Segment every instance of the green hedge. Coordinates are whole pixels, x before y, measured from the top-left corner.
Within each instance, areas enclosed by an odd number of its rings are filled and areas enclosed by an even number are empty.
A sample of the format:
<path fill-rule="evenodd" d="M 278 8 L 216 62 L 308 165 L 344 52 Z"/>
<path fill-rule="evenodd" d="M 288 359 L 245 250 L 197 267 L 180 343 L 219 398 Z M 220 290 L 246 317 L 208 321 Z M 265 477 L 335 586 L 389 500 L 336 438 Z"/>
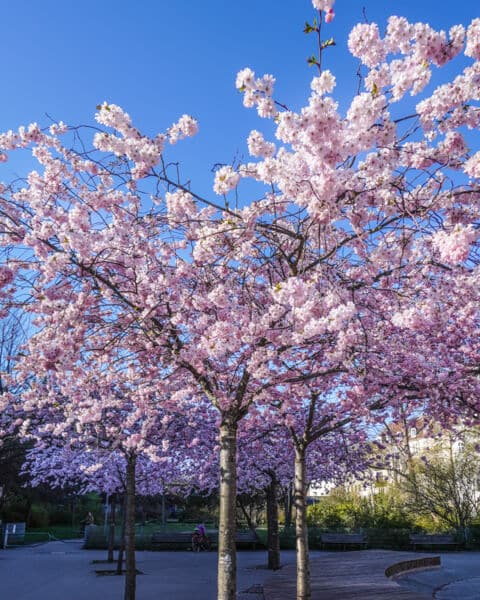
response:
<path fill-rule="evenodd" d="M 365 528 L 355 531 L 364 533 L 367 538 L 368 547 L 373 548 L 397 550 L 411 550 L 409 535 L 415 530 L 399 528 Z M 107 537 L 102 526 L 98 526 L 90 530 L 87 542 L 84 547 L 88 549 L 107 549 Z M 309 527 L 309 548 L 314 549 L 321 549 L 320 534 L 324 532 L 350 532 L 344 528 L 330 530 L 314 527 Z M 280 531 L 280 546 L 282 550 L 295 549 L 295 531 L 292 527 Z M 152 545 L 151 540 L 152 531 L 142 534 L 137 532 L 136 539 L 136 550 L 160 550 Z M 480 525 L 470 527 L 470 536 L 467 548 L 476 549 L 480 548 Z M 257 531 L 260 540 L 266 547 L 267 533 L 264 528 Z M 185 550 L 185 544 L 173 544 L 169 547 L 161 549 L 176 550 Z M 118 549 L 120 538 L 118 529 L 115 542 L 115 548 Z M 160 530 L 157 526 L 156 531 Z"/>
<path fill-rule="evenodd" d="M 186 550 L 186 545 L 184 542 L 176 544 L 175 541 L 168 545 L 162 543 L 162 546 L 152 545 L 151 541 L 152 533 L 160 531 L 158 524 L 153 530 L 148 529 L 142 533 L 137 526 L 135 546 L 137 550 L 149 550 L 153 551 L 166 550 L 176 551 L 177 550 Z M 108 543 L 107 535 L 104 530 L 103 526 L 95 526 L 89 529 L 88 535 L 84 545 L 84 549 L 107 549 Z M 120 542 L 120 528 L 116 530 L 115 542 L 114 549 L 118 549 Z M 250 544 L 240 544 L 236 549 L 250 549 Z M 212 537 L 213 548 L 216 548 L 216 533 Z M 293 549 L 295 546 L 295 538 L 293 533 L 292 539 Z M 263 533 L 259 532 L 260 541 L 263 541 Z M 171 532 L 178 531 L 177 528 Z M 168 532 L 168 525 L 166 529 Z"/>

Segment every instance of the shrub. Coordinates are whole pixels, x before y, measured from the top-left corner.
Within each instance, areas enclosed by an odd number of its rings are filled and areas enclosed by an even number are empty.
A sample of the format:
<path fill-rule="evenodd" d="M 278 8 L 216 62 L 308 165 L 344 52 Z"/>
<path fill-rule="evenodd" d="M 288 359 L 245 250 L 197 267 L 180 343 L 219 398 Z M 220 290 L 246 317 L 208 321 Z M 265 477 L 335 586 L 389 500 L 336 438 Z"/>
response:
<path fill-rule="evenodd" d="M 410 529 L 372 528 L 368 528 L 363 531 L 367 535 L 368 548 L 376 548 L 402 550 L 410 550 L 410 543 L 409 536 L 411 532 Z"/>
<path fill-rule="evenodd" d="M 34 528 L 38 528 L 47 527 L 49 524 L 49 519 L 48 510 L 44 507 L 40 505 L 33 505 L 30 511 L 28 522 L 28 526 Z"/>
<path fill-rule="evenodd" d="M 50 511 L 49 516 L 49 524 L 54 525 L 71 524 L 72 518 L 71 512 L 65 509 L 55 509 Z"/>
<path fill-rule="evenodd" d="M 323 529 L 341 531 L 345 530 L 350 531 L 369 528 L 384 529 L 407 529 L 413 527 L 414 523 L 412 518 L 404 508 L 400 495 L 394 492 L 382 491 L 372 497 L 364 498 L 353 492 L 337 491 L 329 496 L 321 499 L 315 504 L 307 507 L 307 517 L 309 525 L 315 525 Z"/>
<path fill-rule="evenodd" d="M 472 524 L 468 529 L 467 547 L 474 549 L 480 549 L 480 524 Z"/>
<path fill-rule="evenodd" d="M 3 510 L 2 516 L 2 521 L 6 523 L 24 522 L 26 517 L 25 516 L 25 511 L 20 510 L 13 507 L 8 507 Z"/>

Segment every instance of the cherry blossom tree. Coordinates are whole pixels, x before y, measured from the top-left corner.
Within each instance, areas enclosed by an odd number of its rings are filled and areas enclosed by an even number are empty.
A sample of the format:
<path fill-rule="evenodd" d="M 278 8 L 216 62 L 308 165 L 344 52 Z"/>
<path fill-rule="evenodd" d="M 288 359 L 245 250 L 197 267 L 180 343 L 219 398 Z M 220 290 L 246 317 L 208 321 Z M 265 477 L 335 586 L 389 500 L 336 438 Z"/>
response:
<path fill-rule="evenodd" d="M 111 482 L 104 481 L 100 489 L 106 492 L 118 491 L 120 485 L 126 502 L 124 507 L 126 559 L 125 597 L 135 597 L 135 497 L 148 489 L 156 491 L 172 478 L 192 479 L 196 453 L 200 452 L 203 445 L 198 437 L 196 425 L 200 414 L 208 423 L 208 412 L 198 400 L 183 403 L 183 412 L 171 401 L 170 394 L 174 390 L 161 386 L 161 373 L 148 371 L 147 361 L 140 365 L 131 354 L 126 354 L 127 347 L 110 346 L 104 330 L 98 335 L 91 331 L 87 341 L 104 351 L 91 352 L 91 347 L 83 347 L 80 358 L 73 356 L 68 368 L 64 370 L 54 367 L 44 355 L 52 334 L 52 321 L 46 316 L 41 324 L 37 318 L 38 332 L 30 340 L 25 349 L 26 362 L 18 365 L 18 375 L 29 379 L 28 391 L 23 392 L 21 410 L 26 418 L 22 425 L 23 431 L 38 440 L 33 453 L 43 459 L 46 450 L 52 458 L 47 461 L 30 460 L 31 469 L 36 469 L 36 477 L 58 485 L 73 476 L 83 479 L 92 478 L 91 483 L 98 487 L 102 477 L 111 473 Z M 65 465 L 66 471 L 57 466 L 72 455 L 77 456 L 76 460 Z M 58 321 L 54 319 L 54 330 L 58 332 Z M 118 563 L 121 571 L 122 549 Z M 143 485 L 138 488 L 138 482 L 143 480 Z M 32 363 L 37 366 L 32 373 Z M 49 467 L 55 467 L 53 474 Z M 147 473 L 150 480 L 144 480 Z"/>
<path fill-rule="evenodd" d="M 477 300 L 478 192 L 480 152 L 469 149 L 475 140 L 468 131 L 479 127 L 480 20 L 439 33 L 427 25 L 392 16 L 383 35 L 376 23 L 360 23 L 350 32 L 349 49 L 364 65 L 360 89 L 343 115 L 333 97 L 336 77 L 323 66 L 333 43 L 323 39 L 323 24 L 334 25 L 333 1 L 313 0 L 319 16 L 305 31 L 317 35 L 320 51 L 308 60 L 317 71 L 306 106 L 295 112 L 274 99 L 274 76 L 257 77 L 249 67 L 238 73 L 237 84 L 247 107 L 256 107 L 259 116 L 275 122 L 275 143 L 255 129 L 247 140 L 252 163 L 217 169 L 213 188 L 219 199 L 202 198 L 169 173 L 163 147 L 197 131 L 196 121 L 185 115 L 166 132 L 153 138 L 142 135 L 121 108 L 107 102 L 99 106 L 93 149 L 80 144 L 81 130 L 58 124 L 43 132 L 36 124 L 0 136 L 2 161 L 16 148 L 31 148 L 42 172 L 32 171 L 23 183 L 2 186 L 0 204 L 3 244 L 11 251 L 0 273 L 2 296 L 15 299 L 23 293 L 25 306 L 39 315 L 38 349 L 24 373 L 33 372 L 40 365 L 58 379 L 79 372 L 84 355 L 98 352 L 96 329 L 108 332 L 101 345 L 116 346 L 121 357 L 131 356 L 152 376 L 152 383 L 172 378 L 175 391 L 169 399 L 205 396 L 218 411 L 220 455 L 220 514 L 218 599 L 231 600 L 236 596 L 235 517 L 237 435 L 239 424 L 253 406 L 275 406 L 287 416 L 299 397 L 303 402 L 327 398 L 333 389 L 348 387 L 341 409 L 356 417 L 377 406 L 379 395 L 394 403 L 396 391 L 401 390 L 403 400 L 429 396 L 431 410 L 454 412 L 476 404 L 478 396 L 478 346 L 461 343 L 455 325 L 463 332 L 478 330 Z M 428 87 L 433 68 L 441 68 L 463 52 L 468 65 L 432 90 Z M 230 198 L 245 178 L 266 186 L 262 198 L 235 205 Z M 424 339 L 435 360 L 434 375 L 404 347 L 403 334 L 416 350 Z M 298 600 L 311 597 L 305 578 L 299 578 Z M 468 375 L 450 405 L 447 400 L 456 380 Z M 430 319 L 439 336 L 447 319 L 447 338 L 434 340 Z M 331 407 L 326 428 L 342 423 Z M 430 386 L 443 381 L 439 393 Z M 298 564 L 307 565 L 306 554 Z"/>
<path fill-rule="evenodd" d="M 337 371 L 358 375 L 348 383 L 352 399 L 360 391 L 351 407 L 356 413 L 379 405 L 375 398 L 383 395 L 390 401 L 430 399 L 430 409 L 438 414 L 462 410 L 450 400 L 455 381 L 465 372 L 464 361 L 469 362 L 471 390 L 463 395 L 472 399 L 477 386 L 471 347 L 463 349 L 455 328 L 459 298 L 452 290 L 477 277 L 474 260 L 478 237 L 478 212 L 475 205 L 478 191 L 477 155 L 468 150 L 466 131 L 479 125 L 478 46 L 479 24 L 476 20 L 466 29 L 455 25 L 447 36 L 425 24 L 411 24 L 399 17 L 390 18 L 384 38 L 376 24 L 359 24 L 350 33 L 349 48 L 367 69 L 362 78 L 365 89 L 356 95 L 344 117 L 331 96 L 336 81 L 332 73 L 324 68 L 324 51 L 333 44 L 321 39 L 321 16 L 305 30 L 319 35 L 321 53 L 308 61 L 318 67 L 308 105 L 297 113 L 274 101 L 272 76 L 257 78 L 249 68 L 240 72 L 236 85 L 244 94 L 244 105 L 256 107 L 260 117 L 275 119 L 278 147 L 254 130 L 249 137 L 250 152 L 260 160 L 240 167 L 239 174 L 272 186 L 269 208 L 273 223 L 290 223 L 290 240 L 285 240 L 273 226 L 269 231 L 271 246 L 283 253 L 283 264 L 290 277 L 276 280 L 278 300 L 289 307 L 297 320 L 285 337 L 292 338 L 292 331 L 312 336 L 341 331 L 327 351 L 330 356 L 337 356 Z M 428 92 L 432 66 L 442 67 L 462 51 L 473 60 L 455 79 Z M 472 302 L 464 290 L 460 323 L 479 329 Z M 411 111 L 402 114 L 398 105 L 409 91 L 411 95 L 425 94 Z M 336 300 L 329 315 L 319 314 L 319 301 L 328 302 L 330 292 Z M 310 598 L 310 591 L 301 576 L 296 598 Z M 411 349 L 422 348 L 417 356 L 405 351 L 405 332 L 408 340 L 414 339 Z M 425 362 L 425 349 L 435 357 L 434 370 Z M 318 9 L 331 11 L 331 3 L 313 2 Z M 443 342 L 441 324 L 447 323 L 448 341 Z M 442 387 L 434 392 L 432 383 L 444 380 Z M 439 338 L 431 336 L 432 320 Z"/>

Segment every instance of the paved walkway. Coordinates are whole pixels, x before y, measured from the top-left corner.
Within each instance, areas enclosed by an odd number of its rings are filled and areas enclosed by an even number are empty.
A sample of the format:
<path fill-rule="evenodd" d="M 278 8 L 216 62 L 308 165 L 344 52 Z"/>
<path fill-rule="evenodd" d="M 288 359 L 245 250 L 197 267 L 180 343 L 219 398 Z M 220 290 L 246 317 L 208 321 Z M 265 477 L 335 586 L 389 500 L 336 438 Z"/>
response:
<path fill-rule="evenodd" d="M 436 570 L 412 572 L 396 578 L 397 582 L 409 589 L 429 594 L 428 597 L 437 600 L 480 600 L 480 552 L 449 552 L 440 554 L 442 569 Z"/>
<path fill-rule="evenodd" d="M 425 598 L 440 600 L 480 600 L 480 584 L 479 577 L 480 553 L 452 552 L 441 556 L 443 567 L 435 569 L 412 573 L 392 581 L 382 575 L 383 568 L 404 559 L 418 558 L 420 554 L 368 550 L 360 552 L 312 552 L 313 600 L 320 597 L 324 600 L 411 600 Z M 97 576 L 94 569 L 108 566 L 92 564 L 92 560 L 105 559 L 105 551 L 83 551 L 79 541 L 67 542 L 52 542 L 34 547 L 0 550 L 0 600 L 120 600 L 123 596 L 123 578 L 114 576 Z M 137 552 L 137 566 L 143 574 L 138 576 L 137 600 L 215 600 L 217 553 L 167 552 Z M 276 573 L 266 570 L 266 552 L 243 551 L 238 553 L 238 600 L 283 600 L 293 600 L 295 596 L 295 552 L 282 551 L 283 568 Z"/>
<path fill-rule="evenodd" d="M 25 547 L 0 550 L 0 600 L 121 600 L 123 596 L 123 577 L 111 576 L 96 576 L 95 569 L 110 569 L 108 564 L 92 564 L 93 560 L 106 559 L 106 551 L 82 550 L 80 541 L 67 542 L 52 542 L 32 547 Z M 137 551 L 137 567 L 143 573 L 137 577 L 137 600 L 212 600 L 216 598 L 217 576 L 217 553 L 194 553 L 185 551 L 171 552 L 147 552 Z M 265 567 L 268 558 L 265 551 L 240 551 L 238 555 L 238 600 L 263 600 L 262 587 L 263 581 L 272 574 Z M 281 555 L 284 563 L 295 563 L 295 552 L 287 551 Z"/>
<path fill-rule="evenodd" d="M 312 600 L 418 600 L 432 597 L 412 590 L 401 587 L 393 580 L 386 577 L 385 572 L 388 567 L 401 562 L 421 561 L 426 555 L 379 550 L 365 550 L 367 551 L 336 552 L 311 561 Z M 296 583 L 295 578 L 295 565 L 288 565 L 264 583 L 264 594 L 265 600 L 291 600 L 295 598 Z M 427 558 L 434 558 L 431 554 Z"/>

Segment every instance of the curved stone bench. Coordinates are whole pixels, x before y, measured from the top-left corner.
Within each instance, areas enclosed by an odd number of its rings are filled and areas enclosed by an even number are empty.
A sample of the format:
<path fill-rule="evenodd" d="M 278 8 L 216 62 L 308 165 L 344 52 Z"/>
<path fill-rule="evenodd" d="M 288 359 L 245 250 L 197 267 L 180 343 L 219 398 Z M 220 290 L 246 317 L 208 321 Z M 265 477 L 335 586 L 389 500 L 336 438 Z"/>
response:
<path fill-rule="evenodd" d="M 382 550 L 367 550 L 331 554 L 318 558 L 311 560 L 312 600 L 426 600 L 424 596 L 401 587 L 391 577 L 413 570 L 439 567 L 441 557 L 429 555 L 415 555 L 411 553 Z M 264 583 L 264 600 L 294 600 L 296 596 L 296 572 L 295 565 L 288 565 Z"/>
<path fill-rule="evenodd" d="M 439 567 L 441 563 L 440 556 L 427 556 L 425 557 L 413 558 L 409 560 L 404 560 L 389 566 L 385 570 L 386 577 L 390 578 L 416 570 L 422 570 L 430 568 Z"/>

